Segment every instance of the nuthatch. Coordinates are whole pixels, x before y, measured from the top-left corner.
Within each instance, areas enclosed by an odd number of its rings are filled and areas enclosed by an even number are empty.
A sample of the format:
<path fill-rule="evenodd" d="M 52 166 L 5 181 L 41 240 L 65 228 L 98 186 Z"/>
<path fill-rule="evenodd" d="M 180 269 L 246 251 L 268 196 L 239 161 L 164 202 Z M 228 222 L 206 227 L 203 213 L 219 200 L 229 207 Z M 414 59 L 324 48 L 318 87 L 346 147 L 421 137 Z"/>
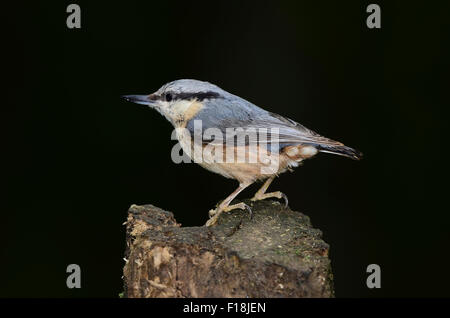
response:
<path fill-rule="evenodd" d="M 257 159 L 252 161 L 220 160 L 205 160 L 198 162 L 202 167 L 228 178 L 236 179 L 240 186 L 214 209 L 210 211 L 210 218 L 206 224 L 208 226 L 215 224 L 221 212 L 236 209 L 247 209 L 251 213 L 250 207 L 243 202 L 231 205 L 232 200 L 243 190 L 256 181 L 261 180 L 267 180 L 253 197 L 252 201 L 260 200 L 273 197 L 285 200 L 286 207 L 288 201 L 286 195 L 279 191 L 266 193 L 269 186 L 276 176 L 299 165 L 304 159 L 311 158 L 319 152 L 325 152 L 344 156 L 358 160 L 362 157 L 361 153 L 339 142 L 323 137 L 293 120 L 265 110 L 210 83 L 196 80 L 184 79 L 167 83 L 154 93 L 149 95 L 131 95 L 123 96 L 126 100 L 136 103 L 146 105 L 158 111 L 176 128 L 176 135 L 184 152 L 192 157 L 192 151 L 196 144 L 200 144 L 202 150 L 210 144 L 217 148 L 219 146 L 233 154 L 243 150 L 248 158 L 254 150 L 277 155 L 277 164 L 276 169 L 263 172 L 268 165 L 267 161 Z M 245 143 L 236 144 L 236 136 L 239 140 L 239 133 L 250 131 L 250 129 L 271 132 L 262 139 L 262 133 L 257 133 L 256 141 L 249 141 L 245 138 Z M 224 133 L 226 137 L 212 141 L 210 137 L 206 136 L 205 132 L 212 128 Z M 194 124 L 201 121 L 201 128 L 200 135 Z M 234 128 L 234 134 L 230 137 L 225 134 Z M 251 148 L 251 144 L 256 144 L 257 148 Z M 208 153 L 215 153 L 217 149 Z"/>

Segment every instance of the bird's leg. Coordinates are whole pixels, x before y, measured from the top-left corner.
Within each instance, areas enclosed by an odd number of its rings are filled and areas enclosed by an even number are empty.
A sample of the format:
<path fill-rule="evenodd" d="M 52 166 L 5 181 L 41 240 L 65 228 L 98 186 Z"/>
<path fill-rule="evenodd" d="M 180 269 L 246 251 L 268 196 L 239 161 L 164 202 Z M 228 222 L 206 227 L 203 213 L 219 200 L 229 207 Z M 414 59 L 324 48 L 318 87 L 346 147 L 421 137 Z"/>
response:
<path fill-rule="evenodd" d="M 241 183 L 237 189 L 224 200 L 223 200 L 217 208 L 209 211 L 209 214 L 211 218 L 206 222 L 206 226 L 210 226 L 214 225 L 217 221 L 218 218 L 222 212 L 226 211 L 230 211 L 236 209 L 247 209 L 250 213 L 251 216 L 251 210 L 249 206 L 242 202 L 237 204 L 231 205 L 230 204 L 235 197 L 242 191 L 251 184 L 243 183 Z"/>
<path fill-rule="evenodd" d="M 272 182 L 274 180 L 275 176 L 271 176 L 273 177 L 268 178 L 260 189 L 256 192 L 254 196 L 251 200 L 253 201 L 264 200 L 262 199 L 273 198 L 284 199 L 286 208 L 288 205 L 288 200 L 287 196 L 283 193 L 279 191 L 267 193 L 266 192 L 268 188 Z"/>

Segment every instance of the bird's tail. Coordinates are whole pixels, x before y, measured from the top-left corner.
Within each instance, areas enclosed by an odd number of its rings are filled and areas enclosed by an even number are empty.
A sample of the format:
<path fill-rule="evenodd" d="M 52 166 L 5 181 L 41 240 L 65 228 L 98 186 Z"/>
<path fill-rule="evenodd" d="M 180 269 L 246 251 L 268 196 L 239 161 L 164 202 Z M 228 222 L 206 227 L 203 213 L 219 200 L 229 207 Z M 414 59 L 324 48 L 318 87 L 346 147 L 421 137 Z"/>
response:
<path fill-rule="evenodd" d="M 348 157 L 354 160 L 358 160 L 362 159 L 363 154 L 359 151 L 352 148 L 346 146 L 340 143 L 336 142 L 336 144 L 317 144 L 315 145 L 317 149 L 321 152 L 334 154 L 343 156 Z"/>

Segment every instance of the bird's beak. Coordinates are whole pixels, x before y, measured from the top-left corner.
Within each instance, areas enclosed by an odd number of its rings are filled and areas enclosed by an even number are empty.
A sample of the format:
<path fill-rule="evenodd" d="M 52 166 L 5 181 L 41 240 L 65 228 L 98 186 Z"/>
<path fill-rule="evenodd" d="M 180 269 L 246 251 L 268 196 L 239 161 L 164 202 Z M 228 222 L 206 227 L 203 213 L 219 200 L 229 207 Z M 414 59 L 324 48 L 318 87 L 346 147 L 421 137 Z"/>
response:
<path fill-rule="evenodd" d="M 145 105 L 151 107 L 152 107 L 156 106 L 157 101 L 153 98 L 151 97 L 154 95 L 125 95 L 121 97 L 127 101 L 132 102 L 138 104 Z"/>

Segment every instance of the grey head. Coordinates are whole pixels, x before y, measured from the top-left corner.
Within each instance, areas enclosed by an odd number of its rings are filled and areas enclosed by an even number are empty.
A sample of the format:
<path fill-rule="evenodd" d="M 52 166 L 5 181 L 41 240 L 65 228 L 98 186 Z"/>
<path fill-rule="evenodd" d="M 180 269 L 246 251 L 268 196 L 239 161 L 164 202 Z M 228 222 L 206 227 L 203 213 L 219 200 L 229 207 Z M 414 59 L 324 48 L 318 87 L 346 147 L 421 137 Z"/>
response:
<path fill-rule="evenodd" d="M 192 79 L 180 79 L 168 83 L 162 86 L 155 94 L 163 95 L 164 94 L 171 93 L 175 97 L 179 99 L 187 99 L 192 96 L 195 97 L 202 94 L 211 93 L 212 97 L 216 94 L 219 95 L 227 95 L 228 93 L 219 87 L 215 85 L 205 81 L 201 81 Z M 207 98 L 206 94 L 204 97 Z"/>
<path fill-rule="evenodd" d="M 235 95 L 231 94 L 217 86 L 208 82 L 191 79 L 181 79 L 167 83 L 155 92 L 149 95 L 127 95 L 122 97 L 127 100 L 139 104 L 145 105 L 156 110 L 166 117 L 174 126 L 178 126 L 177 121 L 185 124 L 202 110 L 204 114 L 207 108 L 213 113 L 209 115 L 216 114 L 220 118 L 232 116 L 239 116 L 243 113 L 261 112 L 265 111 L 245 100 Z"/>
<path fill-rule="evenodd" d="M 122 96 L 125 100 L 139 104 L 145 105 L 155 109 L 164 115 L 172 108 L 180 102 L 187 102 L 196 100 L 201 102 L 206 99 L 218 98 L 227 94 L 228 93 L 212 83 L 189 79 L 182 79 L 180 80 L 173 81 L 164 85 L 155 92 L 148 95 L 128 95 Z"/>

